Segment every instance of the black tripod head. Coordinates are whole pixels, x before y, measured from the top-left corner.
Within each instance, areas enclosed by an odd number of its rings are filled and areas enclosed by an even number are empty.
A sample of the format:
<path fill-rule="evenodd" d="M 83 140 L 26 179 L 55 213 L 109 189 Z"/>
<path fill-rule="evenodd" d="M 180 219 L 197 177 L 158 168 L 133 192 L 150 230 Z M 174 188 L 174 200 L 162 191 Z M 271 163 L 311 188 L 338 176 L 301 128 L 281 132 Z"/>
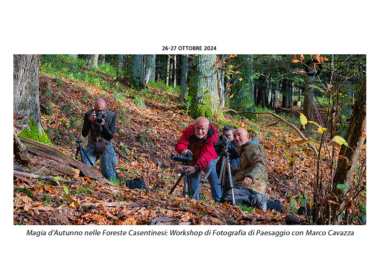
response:
<path fill-rule="evenodd" d="M 219 137 L 220 140 L 222 140 L 218 142 L 214 145 L 216 150 L 217 149 L 222 152 L 219 153 L 218 151 L 218 155 L 225 156 L 229 156 L 231 153 L 229 151 L 232 147 L 231 142 L 227 140 L 227 138 L 222 136 L 226 136 L 224 134 Z"/>

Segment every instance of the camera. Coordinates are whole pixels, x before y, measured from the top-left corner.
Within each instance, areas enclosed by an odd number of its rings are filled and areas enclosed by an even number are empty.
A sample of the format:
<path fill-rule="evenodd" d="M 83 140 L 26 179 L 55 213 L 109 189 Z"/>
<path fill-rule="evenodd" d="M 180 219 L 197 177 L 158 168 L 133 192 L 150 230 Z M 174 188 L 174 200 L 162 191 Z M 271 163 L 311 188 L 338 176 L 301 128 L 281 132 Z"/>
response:
<path fill-rule="evenodd" d="M 185 164 L 186 164 L 190 163 L 193 159 L 192 158 L 192 154 L 191 152 L 187 152 L 185 156 L 179 155 L 174 155 L 174 153 L 171 157 L 172 160 L 181 162 Z"/>
<path fill-rule="evenodd" d="M 224 134 L 220 135 L 219 138 L 220 142 L 218 142 L 214 144 L 215 148 L 224 148 L 228 149 L 230 146 L 230 141 L 228 139 L 228 135 Z"/>
<path fill-rule="evenodd" d="M 96 116 L 95 123 L 99 125 L 101 124 L 105 116 L 104 115 L 101 111 L 97 111 L 97 112 L 95 111 Z"/>
<path fill-rule="evenodd" d="M 224 141 L 228 141 L 228 136 L 229 135 L 223 134 L 219 136 L 219 140 Z"/>

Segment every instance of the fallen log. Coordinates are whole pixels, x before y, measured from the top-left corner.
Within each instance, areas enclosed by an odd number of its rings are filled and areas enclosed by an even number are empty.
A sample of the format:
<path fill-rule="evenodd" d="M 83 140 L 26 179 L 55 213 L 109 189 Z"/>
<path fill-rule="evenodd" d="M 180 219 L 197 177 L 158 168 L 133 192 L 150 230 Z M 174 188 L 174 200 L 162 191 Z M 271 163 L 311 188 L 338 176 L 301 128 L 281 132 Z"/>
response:
<path fill-rule="evenodd" d="M 18 136 L 14 132 L 13 137 L 14 147 L 14 151 L 15 159 L 19 161 L 21 163 L 26 164 L 24 163 L 29 163 L 31 159 L 26 149 L 25 145 L 22 144 Z"/>
<path fill-rule="evenodd" d="M 40 168 L 46 166 L 44 171 L 45 175 L 62 176 L 67 176 L 72 177 L 76 176 L 77 172 L 76 170 L 79 170 L 81 174 L 89 178 L 97 181 L 102 184 L 115 185 L 111 182 L 110 182 L 102 176 L 101 172 L 92 167 L 86 165 L 68 156 L 54 147 L 49 146 L 33 140 L 21 137 L 17 137 L 24 147 L 28 154 L 29 160 L 29 164 Z"/>

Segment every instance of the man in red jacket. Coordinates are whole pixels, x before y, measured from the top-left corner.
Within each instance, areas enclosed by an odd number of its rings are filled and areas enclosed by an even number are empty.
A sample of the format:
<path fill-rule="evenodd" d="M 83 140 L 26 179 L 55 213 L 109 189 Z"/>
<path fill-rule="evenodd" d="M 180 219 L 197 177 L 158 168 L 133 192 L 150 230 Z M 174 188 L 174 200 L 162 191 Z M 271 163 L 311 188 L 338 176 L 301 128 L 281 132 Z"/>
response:
<path fill-rule="evenodd" d="M 211 125 L 209 123 L 208 119 L 204 117 L 198 117 L 194 125 L 191 125 L 184 130 L 181 137 L 175 147 L 176 153 L 186 156 L 187 152 L 191 152 L 193 160 L 190 164 L 190 166 L 185 166 L 183 171 L 188 171 L 189 187 L 190 195 L 199 200 L 199 184 L 201 175 L 201 171 L 208 172 L 217 158 L 217 155 L 214 148 L 214 145 L 217 141 L 217 130 Z M 214 166 L 208 178 L 211 188 L 213 200 L 220 201 L 222 194 L 215 166 Z"/>

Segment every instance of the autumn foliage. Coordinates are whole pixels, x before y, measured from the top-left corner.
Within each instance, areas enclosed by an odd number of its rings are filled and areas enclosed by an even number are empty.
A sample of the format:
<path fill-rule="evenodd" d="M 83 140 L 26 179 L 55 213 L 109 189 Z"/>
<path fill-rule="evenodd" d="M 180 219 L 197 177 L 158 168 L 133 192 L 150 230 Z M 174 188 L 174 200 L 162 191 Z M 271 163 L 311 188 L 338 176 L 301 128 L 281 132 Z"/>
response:
<path fill-rule="evenodd" d="M 305 203 L 304 195 L 312 196 L 316 159 L 316 155 L 294 131 L 281 124 L 273 124 L 273 118 L 260 116 L 254 121 L 239 116 L 226 115 L 225 120 L 215 122 L 214 126 L 220 131 L 225 124 L 246 128 L 260 143 L 268 156 L 269 176 L 268 196 L 270 200 L 281 200 L 285 214 L 270 211 L 264 212 L 258 209 L 213 202 L 209 186 L 203 186 L 200 193 L 200 201 L 182 196 L 182 186 L 177 188 L 172 195 L 167 194 L 179 176 L 180 165 L 169 158 L 174 152 L 174 146 L 179 138 L 183 129 L 194 122 L 185 112 L 185 108 L 177 103 L 178 98 L 176 94 L 150 86 L 144 91 L 134 91 L 124 85 L 120 84 L 121 95 L 78 80 L 69 80 L 63 77 L 54 77 L 48 74 L 40 74 L 40 101 L 48 110 L 42 112 L 43 125 L 53 145 L 73 158 L 76 151 L 76 138 L 80 135 L 84 112 L 92 108 L 94 99 L 104 97 L 108 103 L 108 109 L 116 113 L 117 119 L 114 144 L 118 159 L 117 171 L 122 182 L 113 182 L 110 186 L 77 174 L 74 185 L 28 178 L 18 175 L 14 175 L 14 223 L 30 225 L 84 225 L 88 224 L 109 225 L 136 225 L 159 224 L 188 225 L 285 224 L 285 215 L 294 212 Z M 151 191 L 131 190 L 125 187 L 125 181 L 141 177 Z M 328 155 L 323 153 L 321 164 L 328 177 Z M 117 83 L 110 76 L 100 73 L 108 84 Z M 34 170 L 32 166 L 24 166 L 25 170 L 43 174 L 44 170 Z M 296 55 L 292 62 L 304 61 L 303 55 Z M 314 56 L 317 61 L 324 62 L 322 57 Z M 139 103 L 137 99 L 143 100 L 144 107 Z"/>

